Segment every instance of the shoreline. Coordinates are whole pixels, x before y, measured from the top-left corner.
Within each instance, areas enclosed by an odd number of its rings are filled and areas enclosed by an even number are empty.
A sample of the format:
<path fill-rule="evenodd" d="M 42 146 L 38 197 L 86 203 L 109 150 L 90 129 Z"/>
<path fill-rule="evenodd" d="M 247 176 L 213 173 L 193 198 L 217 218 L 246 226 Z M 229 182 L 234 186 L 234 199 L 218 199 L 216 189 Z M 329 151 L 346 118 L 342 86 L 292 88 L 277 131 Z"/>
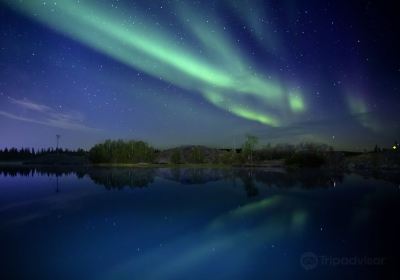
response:
<path fill-rule="evenodd" d="M 314 169 L 335 171 L 360 173 L 371 172 L 399 172 L 400 168 L 396 166 L 392 167 L 388 167 L 387 165 L 375 166 L 370 168 L 363 166 L 356 166 L 349 164 L 346 166 L 337 167 L 333 166 L 329 166 L 313 167 L 290 165 L 285 164 L 283 160 L 281 161 L 273 160 L 269 162 L 237 165 L 239 164 L 205 163 L 182 163 L 178 164 L 170 163 L 95 163 L 68 164 L 58 163 L 51 164 L 37 163 L 26 163 L 22 161 L 0 161 L 0 167 L 8 167 L 45 168 L 51 167 L 58 168 L 216 168 L 220 169 L 237 168 L 248 168 L 265 169 L 273 171 L 297 170 Z"/>

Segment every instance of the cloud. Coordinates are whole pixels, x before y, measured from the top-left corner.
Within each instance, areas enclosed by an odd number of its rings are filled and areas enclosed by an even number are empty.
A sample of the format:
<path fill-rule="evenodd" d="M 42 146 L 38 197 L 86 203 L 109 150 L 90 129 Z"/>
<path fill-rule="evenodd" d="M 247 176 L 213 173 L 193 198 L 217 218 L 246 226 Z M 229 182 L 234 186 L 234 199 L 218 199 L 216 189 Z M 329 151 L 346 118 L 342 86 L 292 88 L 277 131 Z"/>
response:
<path fill-rule="evenodd" d="M 99 131 L 99 129 L 90 127 L 83 123 L 84 117 L 81 113 L 77 112 L 59 112 L 46 105 L 33 102 L 26 99 L 16 99 L 9 97 L 9 102 L 21 108 L 26 109 L 31 112 L 25 116 L 19 115 L 2 110 L 0 110 L 0 115 L 7 118 L 20 121 L 38 124 L 53 127 L 69 130 L 92 131 Z M 33 112 L 36 116 L 31 116 Z"/>
<path fill-rule="evenodd" d="M 12 103 L 31 110 L 39 112 L 47 112 L 52 110 L 51 108 L 45 105 L 35 103 L 25 99 L 21 100 L 18 100 L 10 97 L 8 98 L 10 102 L 11 103 Z"/>

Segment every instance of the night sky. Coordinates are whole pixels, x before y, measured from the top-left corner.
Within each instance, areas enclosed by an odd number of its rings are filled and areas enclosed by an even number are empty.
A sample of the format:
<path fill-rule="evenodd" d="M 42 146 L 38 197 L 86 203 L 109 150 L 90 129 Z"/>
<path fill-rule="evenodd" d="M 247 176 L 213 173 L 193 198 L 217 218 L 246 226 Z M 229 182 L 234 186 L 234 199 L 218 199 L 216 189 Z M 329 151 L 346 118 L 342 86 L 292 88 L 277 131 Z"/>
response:
<path fill-rule="evenodd" d="M 400 141 L 400 36 L 397 9 L 385 1 L 233 1 L 148 1 L 56 0 L 52 1 L 20 0 L 0 0 L 0 147 L 11 146 L 41 147 L 54 146 L 56 133 L 61 135 L 61 146 L 71 148 L 88 147 L 106 139 L 141 139 L 161 148 L 187 144 L 199 144 L 221 147 L 241 144 L 246 134 L 258 135 L 261 143 L 296 143 L 304 141 L 322 142 L 340 149 L 371 149 L 376 144 L 389 148 L 396 139 Z"/>

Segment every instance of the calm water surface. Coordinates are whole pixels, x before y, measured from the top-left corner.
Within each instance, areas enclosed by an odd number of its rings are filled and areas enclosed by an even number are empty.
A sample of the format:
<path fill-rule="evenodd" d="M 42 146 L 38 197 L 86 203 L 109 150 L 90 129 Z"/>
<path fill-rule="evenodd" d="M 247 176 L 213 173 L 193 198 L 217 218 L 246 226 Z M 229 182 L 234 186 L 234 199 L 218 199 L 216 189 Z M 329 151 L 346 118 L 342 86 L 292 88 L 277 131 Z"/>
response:
<path fill-rule="evenodd" d="M 289 173 L 241 169 L 94 169 L 71 170 L 3 168 L 0 172 L 0 246 L 1 264 L 0 279 L 389 279 L 399 279 L 400 188 L 397 180 L 387 181 L 362 177 L 358 175 L 331 174 L 313 170 Z"/>

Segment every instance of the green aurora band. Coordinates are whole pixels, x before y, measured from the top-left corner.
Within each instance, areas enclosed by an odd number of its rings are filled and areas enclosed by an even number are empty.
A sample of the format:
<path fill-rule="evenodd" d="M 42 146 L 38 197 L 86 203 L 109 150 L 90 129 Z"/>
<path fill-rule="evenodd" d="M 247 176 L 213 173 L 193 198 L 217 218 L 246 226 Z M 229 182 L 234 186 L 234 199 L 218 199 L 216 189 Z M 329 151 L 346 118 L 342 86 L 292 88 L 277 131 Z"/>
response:
<path fill-rule="evenodd" d="M 242 21 L 246 26 L 252 30 L 253 37 L 268 51 L 273 54 L 281 53 L 283 49 L 283 46 L 278 39 L 276 35 L 273 31 L 275 28 L 270 20 L 268 23 L 268 25 L 264 24 L 270 17 L 263 8 L 269 4 L 265 1 L 259 0 L 244 1 L 246 0 L 226 0 L 226 3 L 231 9 Z"/>
<path fill-rule="evenodd" d="M 182 47 L 172 33 L 164 29 L 163 25 L 157 25 L 142 18 L 138 12 L 127 15 L 120 11 L 102 6 L 94 1 L 79 1 L 61 0 L 43 5 L 45 2 L 32 0 L 28 1 L 0 0 L 16 10 L 75 40 L 124 64 L 171 83 L 181 88 L 199 93 L 206 100 L 211 104 L 236 116 L 270 126 L 281 126 L 289 123 L 290 117 L 305 111 L 304 98 L 298 90 L 295 94 L 287 91 L 277 80 L 263 78 L 261 74 L 249 69 L 255 69 L 237 50 L 227 32 L 222 31 L 221 26 L 209 24 L 205 25 L 197 13 L 186 6 L 175 7 L 178 17 L 185 29 L 204 46 L 205 52 L 200 54 L 189 48 Z M 251 103 L 246 102 L 246 97 L 256 101 L 257 106 Z M 143 24 L 132 24 L 133 18 Z M 216 15 L 212 22 L 218 22 Z"/>
<path fill-rule="evenodd" d="M 233 209 L 217 217 L 201 231 L 189 235 L 183 238 L 170 241 L 168 247 L 161 247 L 144 253 L 140 260 L 132 258 L 118 264 L 109 273 L 107 279 L 128 279 L 135 278 L 136 273 L 140 273 L 142 279 L 148 279 L 171 278 L 170 276 L 175 274 L 183 268 L 192 267 L 206 262 L 210 256 L 210 252 L 232 252 L 234 255 L 238 245 L 246 241 L 246 249 L 248 253 L 260 251 L 260 244 L 270 243 L 273 240 L 278 240 L 284 236 L 295 236 L 302 232 L 308 224 L 311 214 L 298 205 L 292 198 L 279 195 L 275 195 L 259 201 L 253 202 L 243 207 Z M 162 265 L 155 270 L 146 264 L 159 259 L 170 246 L 183 249 L 178 252 L 176 257 L 168 260 L 163 259 Z M 244 230 L 239 226 L 243 221 L 247 221 L 251 223 L 251 228 Z M 191 245 L 190 240 L 194 238 L 199 241 L 194 245 Z M 266 219 L 258 219 L 262 215 L 267 215 Z M 284 206 L 285 211 L 278 211 Z M 229 234 L 220 234 L 229 231 Z M 242 262 L 250 260 L 248 258 Z"/>
<path fill-rule="evenodd" d="M 359 96 L 359 94 L 352 90 L 348 90 L 349 93 L 347 94 L 346 99 L 349 110 L 352 115 L 356 117 L 360 125 L 378 134 L 382 129 L 382 125 L 378 119 L 372 117 L 371 112 L 368 108 L 367 104 L 363 98 Z"/>

